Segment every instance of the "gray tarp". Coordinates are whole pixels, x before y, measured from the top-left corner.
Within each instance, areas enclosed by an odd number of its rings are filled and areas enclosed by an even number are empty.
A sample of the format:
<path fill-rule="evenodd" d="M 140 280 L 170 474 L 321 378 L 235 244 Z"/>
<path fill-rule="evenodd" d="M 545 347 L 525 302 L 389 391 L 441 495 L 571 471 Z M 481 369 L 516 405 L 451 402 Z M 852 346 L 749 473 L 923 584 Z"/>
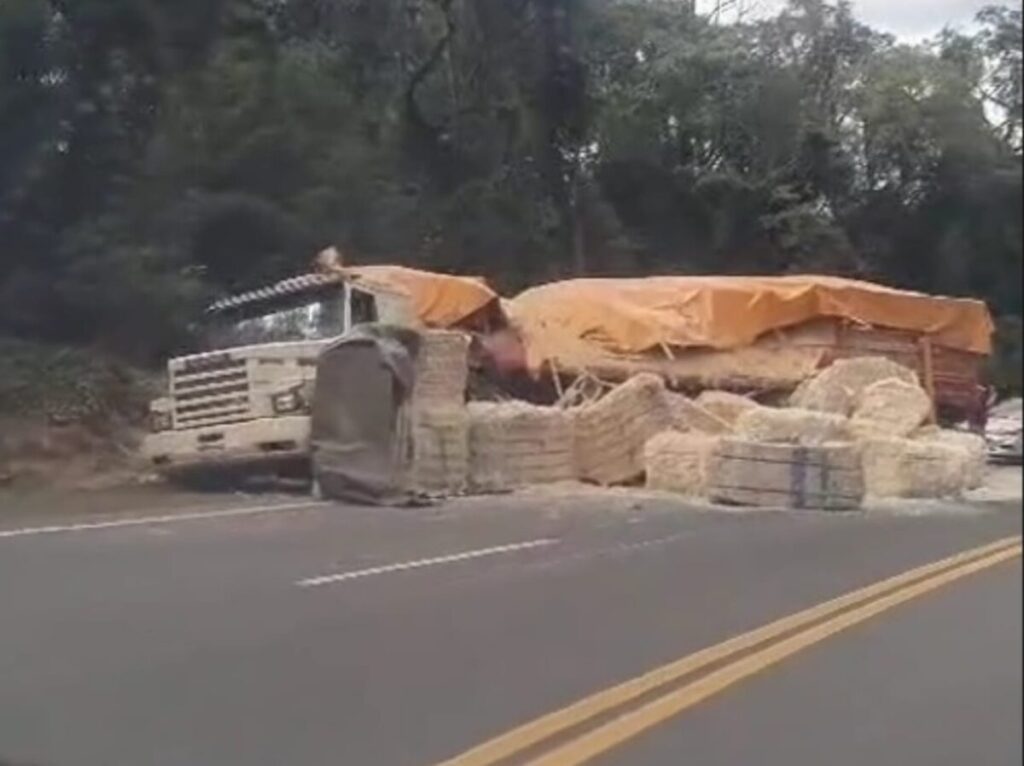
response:
<path fill-rule="evenodd" d="M 324 496 L 359 503 L 378 505 L 407 505 L 418 500 L 407 484 L 411 457 L 408 405 L 414 382 L 416 358 L 420 347 L 420 336 L 413 330 L 379 325 L 371 325 L 358 328 L 324 350 L 318 359 L 316 388 L 312 409 L 312 439 L 314 475 Z"/>

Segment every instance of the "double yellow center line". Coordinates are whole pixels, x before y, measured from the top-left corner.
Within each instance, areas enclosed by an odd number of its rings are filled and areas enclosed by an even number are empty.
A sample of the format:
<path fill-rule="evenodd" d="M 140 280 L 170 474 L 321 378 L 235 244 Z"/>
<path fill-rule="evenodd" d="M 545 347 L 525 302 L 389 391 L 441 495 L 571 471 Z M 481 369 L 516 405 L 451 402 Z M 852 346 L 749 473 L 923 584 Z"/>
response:
<path fill-rule="evenodd" d="M 573 766 L 588 762 L 721 691 L 813 645 L 895 607 L 959 579 L 1022 555 L 1021 537 L 1012 537 L 937 561 L 810 608 L 668 664 L 522 725 L 438 766 L 508 766 L 525 763 L 531 766 Z"/>

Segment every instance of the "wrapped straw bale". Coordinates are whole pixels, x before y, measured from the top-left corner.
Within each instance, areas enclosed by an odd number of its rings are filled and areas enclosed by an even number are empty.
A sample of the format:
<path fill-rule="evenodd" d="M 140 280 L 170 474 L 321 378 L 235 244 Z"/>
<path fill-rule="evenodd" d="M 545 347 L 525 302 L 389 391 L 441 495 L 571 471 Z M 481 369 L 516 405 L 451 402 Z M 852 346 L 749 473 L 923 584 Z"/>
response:
<path fill-rule="evenodd" d="M 571 480 L 574 476 L 572 416 L 564 410 L 550 407 L 539 407 L 521 402 L 497 403 L 472 402 L 468 406 L 470 425 L 469 447 L 470 455 L 469 482 L 472 489 L 482 491 L 502 491 L 524 486 Z"/>
<path fill-rule="evenodd" d="M 851 416 L 862 392 L 874 383 L 892 378 L 896 378 L 910 384 L 919 384 L 916 373 L 884 357 L 860 357 L 837 361 L 799 386 L 790 398 L 790 405 L 798 408 Z"/>
<path fill-rule="evenodd" d="M 704 391 L 698 397 L 694 402 L 733 427 L 741 415 L 760 406 L 759 404 L 748 397 L 724 391 Z"/>
<path fill-rule="evenodd" d="M 919 441 L 894 437 L 867 439 L 861 445 L 866 490 L 869 496 L 884 498 L 939 498 L 959 496 L 968 485 L 969 454 L 964 447 L 933 440 Z"/>
<path fill-rule="evenodd" d="M 741 506 L 825 510 L 852 510 L 860 508 L 864 497 L 864 476 L 859 453 L 854 443 L 829 443 L 816 446 L 803 446 L 795 444 L 769 444 L 749 441 L 736 437 L 725 437 L 715 449 L 707 465 L 708 495 L 713 501 Z"/>
<path fill-rule="evenodd" d="M 614 389 L 602 399 L 574 410 L 574 433 L 576 474 L 580 479 L 606 485 L 628 482 L 642 476 L 644 472 L 644 446 L 649 439 L 672 423 L 663 380 L 654 374 L 640 374 Z"/>
<path fill-rule="evenodd" d="M 451 494 L 456 494 L 464 491 L 467 483 L 469 460 L 469 415 L 464 405 L 437 405 L 415 408 L 412 412 L 412 440 L 411 481 L 415 489 L 424 491 Z"/>
<path fill-rule="evenodd" d="M 852 441 L 853 437 L 848 419 L 840 415 L 795 408 L 782 409 L 765 407 L 759 407 L 742 414 L 736 424 L 736 433 L 746 440 L 762 443 L 780 443 L 813 446 L 829 443 Z"/>
<path fill-rule="evenodd" d="M 909 383 L 897 378 L 890 378 L 872 384 L 862 391 L 853 414 L 854 429 L 859 432 L 900 437 L 906 437 L 920 427 L 930 416 L 932 409 L 932 402 L 927 393 L 917 383 Z"/>
<path fill-rule="evenodd" d="M 651 438 L 645 446 L 646 484 L 648 488 L 673 492 L 690 496 L 704 496 L 707 492 L 708 482 L 707 478 L 708 464 L 721 438 L 697 432 L 666 431 Z"/>
<path fill-rule="evenodd" d="M 733 431 L 730 423 L 711 412 L 684 395 L 667 390 L 665 395 L 673 428 L 679 431 L 693 431 L 711 435 L 720 435 Z"/>
<path fill-rule="evenodd" d="M 449 405 L 464 403 L 468 377 L 468 357 L 470 341 L 469 336 L 461 332 L 447 331 L 426 331 L 421 334 L 421 346 L 416 360 L 413 398 L 417 407 L 422 408 L 436 404 Z"/>

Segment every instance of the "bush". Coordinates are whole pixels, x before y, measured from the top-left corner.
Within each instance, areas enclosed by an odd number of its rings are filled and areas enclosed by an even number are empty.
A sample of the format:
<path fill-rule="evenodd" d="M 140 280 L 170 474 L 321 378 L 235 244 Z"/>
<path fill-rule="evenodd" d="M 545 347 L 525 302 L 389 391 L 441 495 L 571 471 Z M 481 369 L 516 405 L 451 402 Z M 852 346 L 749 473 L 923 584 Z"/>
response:
<path fill-rule="evenodd" d="M 12 339 L 0 338 L 0 415 L 14 417 L 44 417 L 52 423 L 79 423 L 102 428 L 115 423 L 140 423 L 147 414 L 149 400 L 158 395 L 158 377 L 137 370 L 116 359 L 89 350 L 38 344 Z"/>

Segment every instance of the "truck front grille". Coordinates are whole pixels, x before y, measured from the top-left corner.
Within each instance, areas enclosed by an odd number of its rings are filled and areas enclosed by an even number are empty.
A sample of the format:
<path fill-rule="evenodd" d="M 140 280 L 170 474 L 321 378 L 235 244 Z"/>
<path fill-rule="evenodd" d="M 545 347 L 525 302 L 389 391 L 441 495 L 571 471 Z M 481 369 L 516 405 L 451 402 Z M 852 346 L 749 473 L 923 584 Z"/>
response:
<path fill-rule="evenodd" d="M 174 403 L 175 427 L 181 429 L 197 428 L 251 420 L 250 384 L 247 361 L 236 360 L 224 355 L 185 363 L 184 368 L 171 372 L 171 392 Z"/>

